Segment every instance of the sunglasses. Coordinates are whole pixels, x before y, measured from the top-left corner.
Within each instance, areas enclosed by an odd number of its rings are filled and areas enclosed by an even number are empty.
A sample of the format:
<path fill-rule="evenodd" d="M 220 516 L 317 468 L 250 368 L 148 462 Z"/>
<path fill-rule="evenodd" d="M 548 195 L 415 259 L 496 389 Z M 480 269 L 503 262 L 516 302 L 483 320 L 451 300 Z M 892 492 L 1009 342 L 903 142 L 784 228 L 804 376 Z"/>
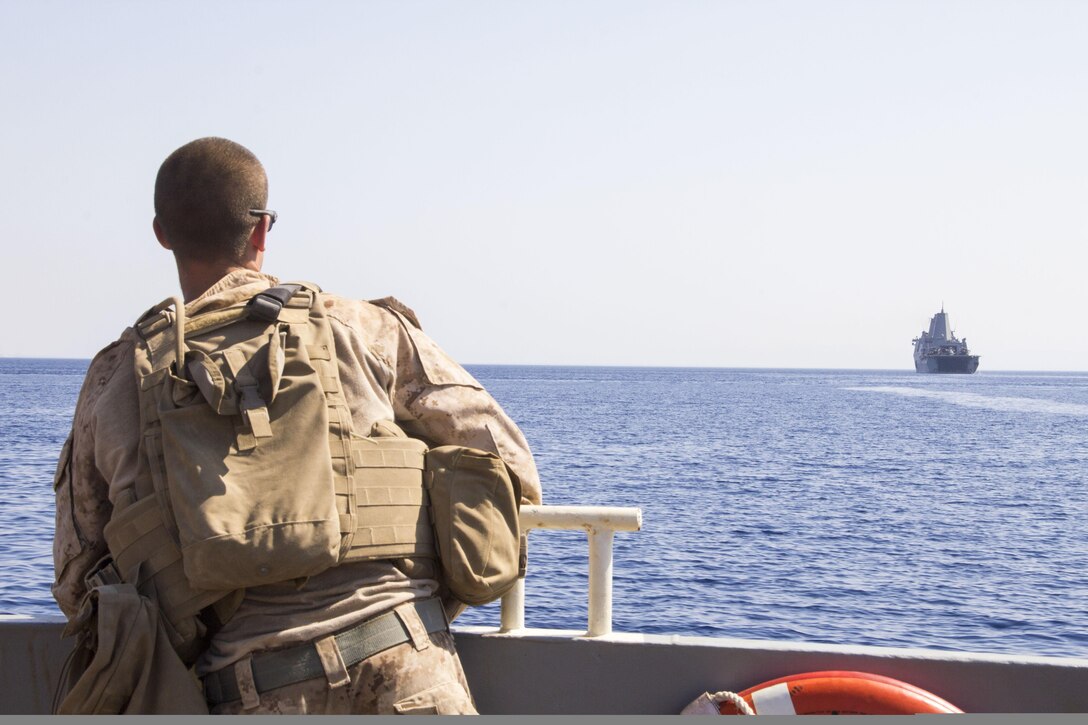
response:
<path fill-rule="evenodd" d="M 272 231 L 271 230 L 277 220 L 278 216 L 276 211 L 264 209 L 250 209 L 248 212 L 251 216 L 260 217 L 267 215 L 270 219 L 268 227 L 268 231 Z"/>

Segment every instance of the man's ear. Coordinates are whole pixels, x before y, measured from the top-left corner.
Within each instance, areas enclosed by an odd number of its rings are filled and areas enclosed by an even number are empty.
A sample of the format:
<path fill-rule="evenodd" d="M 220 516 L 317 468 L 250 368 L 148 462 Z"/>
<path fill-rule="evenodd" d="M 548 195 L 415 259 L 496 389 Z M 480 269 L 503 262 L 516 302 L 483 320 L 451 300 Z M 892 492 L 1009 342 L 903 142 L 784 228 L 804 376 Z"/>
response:
<path fill-rule="evenodd" d="M 261 216 L 257 224 L 255 225 L 250 237 L 249 244 L 257 251 L 264 252 L 265 250 L 267 231 L 267 217 Z"/>
<path fill-rule="evenodd" d="M 163 229 L 156 216 L 152 223 L 153 230 L 158 241 L 164 249 L 171 250 L 172 248 L 166 237 Z"/>

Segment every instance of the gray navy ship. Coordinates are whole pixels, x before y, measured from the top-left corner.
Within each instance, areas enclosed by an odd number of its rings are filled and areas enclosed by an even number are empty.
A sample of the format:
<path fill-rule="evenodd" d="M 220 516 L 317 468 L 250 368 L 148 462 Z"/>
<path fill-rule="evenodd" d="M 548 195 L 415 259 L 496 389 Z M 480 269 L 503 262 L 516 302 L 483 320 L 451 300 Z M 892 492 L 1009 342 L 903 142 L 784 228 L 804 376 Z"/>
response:
<path fill-rule="evenodd" d="M 955 337 L 949 324 L 947 315 L 942 307 L 941 311 L 932 317 L 928 333 L 924 330 L 920 337 L 914 339 L 914 359 L 917 373 L 955 373 L 968 374 L 976 372 L 979 362 L 979 356 L 970 354 L 966 339 L 960 340 Z"/>

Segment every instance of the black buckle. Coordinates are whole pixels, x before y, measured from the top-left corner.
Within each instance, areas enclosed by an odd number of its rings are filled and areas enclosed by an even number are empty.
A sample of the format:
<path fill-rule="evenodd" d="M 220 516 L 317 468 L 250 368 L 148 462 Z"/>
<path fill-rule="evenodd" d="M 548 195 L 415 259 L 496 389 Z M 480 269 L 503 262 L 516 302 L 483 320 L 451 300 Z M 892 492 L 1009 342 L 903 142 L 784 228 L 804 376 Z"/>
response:
<path fill-rule="evenodd" d="M 119 570 L 113 560 L 111 555 L 108 554 L 99 560 L 87 573 L 84 578 L 84 583 L 87 589 L 90 590 L 103 586 L 123 583 L 123 578 Z"/>
<path fill-rule="evenodd" d="M 294 295 L 301 289 L 301 285 L 287 284 L 272 287 L 255 295 L 247 304 L 249 319 L 271 323 L 277 321 L 281 310 Z"/>

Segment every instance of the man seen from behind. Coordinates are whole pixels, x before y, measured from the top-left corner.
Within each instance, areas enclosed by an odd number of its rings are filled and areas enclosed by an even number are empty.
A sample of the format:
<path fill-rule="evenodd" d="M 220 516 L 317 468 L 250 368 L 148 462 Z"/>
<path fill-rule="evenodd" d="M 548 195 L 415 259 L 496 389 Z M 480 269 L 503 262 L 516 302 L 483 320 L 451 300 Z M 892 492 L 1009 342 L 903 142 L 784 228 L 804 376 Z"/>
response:
<path fill-rule="evenodd" d="M 155 182 L 153 230 L 160 244 L 174 255 L 184 304 L 156 306 L 95 357 L 86 375 L 58 470 L 54 597 L 73 626 L 87 626 L 88 589 L 112 580 L 133 584 L 159 608 L 165 637 L 198 678 L 210 713 L 452 714 L 477 712 L 447 625 L 460 608 L 444 591 L 427 520 L 422 454 L 428 447 L 461 446 L 493 456 L 517 484 L 522 503 L 540 503 L 540 481 L 523 433 L 479 383 L 423 333 L 413 312 L 391 297 L 369 302 L 345 299 L 306 285 L 287 287 L 261 271 L 276 213 L 268 209 L 266 172 L 251 151 L 225 138 L 200 138 L 177 149 L 163 162 Z"/>

